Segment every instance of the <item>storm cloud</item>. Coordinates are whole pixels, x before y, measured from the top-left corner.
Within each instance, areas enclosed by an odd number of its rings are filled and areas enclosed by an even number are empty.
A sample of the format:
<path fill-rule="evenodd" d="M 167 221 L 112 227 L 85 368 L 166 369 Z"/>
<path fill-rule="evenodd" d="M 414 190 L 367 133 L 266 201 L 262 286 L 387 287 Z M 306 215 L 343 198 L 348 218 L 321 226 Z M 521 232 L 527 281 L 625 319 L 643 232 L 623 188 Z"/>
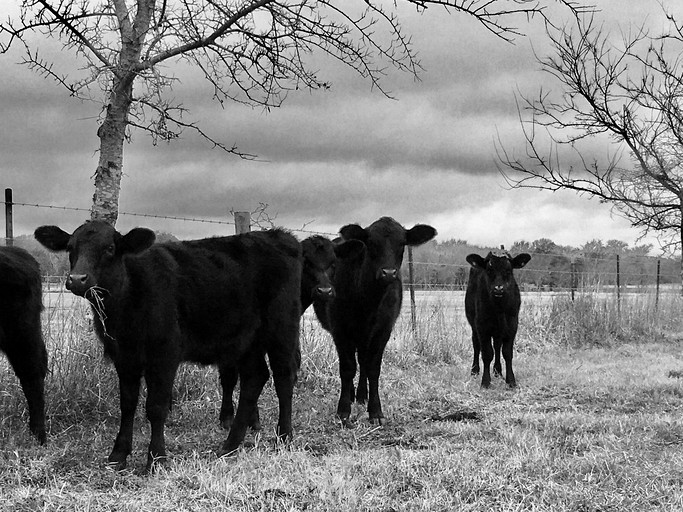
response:
<path fill-rule="evenodd" d="M 383 215 L 391 215 L 404 224 L 429 223 L 438 228 L 439 239 L 458 238 L 486 245 L 510 244 L 516 240 L 546 237 L 562 244 L 579 244 L 594 238 L 618 238 L 633 244 L 639 233 L 603 205 L 571 194 L 555 194 L 507 189 L 497 169 L 494 142 L 499 135 L 513 151 L 520 140 L 515 94 L 536 95 L 541 84 L 553 85 L 539 70 L 534 54 L 547 50 L 540 21 L 517 23 L 530 35 L 511 44 L 499 40 L 471 18 L 432 9 L 421 15 L 406 8 L 400 12 L 424 68 L 419 79 L 391 70 L 384 83 L 394 99 L 388 98 L 339 63 L 315 55 L 321 77 L 333 84 L 328 91 L 293 91 L 281 107 L 266 111 L 235 104 L 218 105 L 211 100 L 211 90 L 196 74 L 179 66 L 173 94 L 189 111 L 187 121 L 195 121 L 212 137 L 258 157 L 252 162 L 218 150 L 189 130 L 173 143 L 154 146 L 146 134 L 134 131 L 125 151 L 120 211 L 228 221 L 230 210 L 253 210 L 262 202 L 282 226 L 334 233 L 347 222 L 369 223 Z M 14 63 L 20 58 L 16 55 L 3 55 L 5 73 L 0 76 L 1 121 L 0 126 L 0 188 L 13 187 L 16 201 L 88 209 L 93 191 L 91 177 L 97 165 L 97 129 L 101 103 L 77 101 L 53 83 Z M 233 232 L 231 226 L 121 215 L 118 226 L 122 231 L 142 224 L 186 238 Z M 660 22 L 662 12 L 656 0 L 629 0 L 618 5 L 602 0 L 596 2 L 606 23 Z M 20 207 L 15 210 L 15 234 L 31 233 L 37 224 L 54 223 L 73 228 L 87 217 L 87 212 Z M 42 42 L 41 51 L 60 57 L 54 47 Z"/>

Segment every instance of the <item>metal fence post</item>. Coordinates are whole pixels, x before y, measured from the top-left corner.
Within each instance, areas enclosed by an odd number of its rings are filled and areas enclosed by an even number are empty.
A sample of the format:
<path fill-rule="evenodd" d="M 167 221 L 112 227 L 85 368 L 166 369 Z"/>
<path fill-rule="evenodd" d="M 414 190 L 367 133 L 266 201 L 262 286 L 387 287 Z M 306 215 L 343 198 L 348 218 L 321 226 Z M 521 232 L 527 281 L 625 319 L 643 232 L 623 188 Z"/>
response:
<path fill-rule="evenodd" d="M 570 278 L 571 296 L 571 300 L 574 301 L 575 299 L 575 294 L 577 286 L 576 263 L 573 258 L 570 263 Z"/>
<path fill-rule="evenodd" d="M 655 306 L 655 310 L 659 309 L 658 308 L 659 297 L 660 291 L 660 284 L 661 260 L 659 259 L 657 260 L 656 281 L 656 289 Z"/>
<path fill-rule="evenodd" d="M 617 302 L 617 312 L 619 318 L 620 316 L 620 301 L 621 297 L 620 288 L 620 258 L 619 254 L 616 254 L 616 280 Z"/>
<path fill-rule="evenodd" d="M 410 302 L 411 314 L 411 322 L 413 337 L 415 341 L 417 337 L 416 314 L 415 294 L 414 287 L 414 277 L 413 258 L 413 254 L 412 247 L 408 245 L 408 259 L 409 281 Z"/>
<path fill-rule="evenodd" d="M 12 188 L 5 188 L 5 209 L 6 227 L 6 231 L 5 246 L 13 246 L 13 205 Z"/>

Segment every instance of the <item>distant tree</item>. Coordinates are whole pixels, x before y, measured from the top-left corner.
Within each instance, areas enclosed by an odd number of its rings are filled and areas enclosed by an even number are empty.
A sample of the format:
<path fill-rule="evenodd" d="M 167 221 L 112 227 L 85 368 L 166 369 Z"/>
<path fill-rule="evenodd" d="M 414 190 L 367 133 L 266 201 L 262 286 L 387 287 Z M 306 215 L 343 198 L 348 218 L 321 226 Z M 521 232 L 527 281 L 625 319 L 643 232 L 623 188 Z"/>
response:
<path fill-rule="evenodd" d="M 173 242 L 177 242 L 178 238 L 174 235 L 170 233 L 166 232 L 155 231 L 156 238 L 155 241 L 157 242 L 155 243 Z"/>
<path fill-rule="evenodd" d="M 330 86 L 306 60 L 315 51 L 321 51 L 350 67 L 385 95 L 389 95 L 382 82 L 388 65 L 416 75 L 420 68 L 409 36 L 402 28 L 397 15 L 397 3 L 412 5 L 421 12 L 434 5 L 475 17 L 486 29 L 507 40 L 521 32 L 507 21 L 514 16 L 540 16 L 547 21 L 545 4 L 561 3 L 575 13 L 585 9 L 572 0 L 405 0 L 387 3 L 380 0 L 290 0 L 22 0 L 19 16 L 0 23 L 0 52 L 18 44 L 25 50 L 24 65 L 64 86 L 71 96 L 101 103 L 98 133 L 100 137 L 99 160 L 94 176 L 95 186 L 91 216 L 116 224 L 123 165 L 124 143 L 135 128 L 151 134 L 153 143 L 175 140 L 184 129 L 192 129 L 220 149 L 247 158 L 253 157 L 211 137 L 196 124 L 185 119 L 186 109 L 170 95 L 176 80 L 169 65 L 180 61 L 191 66 L 207 80 L 219 105 L 229 100 L 267 108 L 280 106 L 289 93 L 297 89 L 324 89 Z M 72 77 L 41 56 L 39 38 L 57 39 L 80 70 Z"/>
<path fill-rule="evenodd" d="M 531 247 L 532 252 L 538 254 L 550 254 L 558 252 L 558 246 L 551 240 L 546 238 L 542 238 L 532 242 Z"/>
<path fill-rule="evenodd" d="M 653 244 L 641 244 L 643 245 L 638 245 L 633 247 L 629 249 L 629 252 L 634 255 L 641 256 L 646 256 L 650 254 L 653 248 Z"/>
<path fill-rule="evenodd" d="M 514 255 L 525 252 L 527 253 L 531 252 L 535 252 L 533 249 L 532 244 L 526 241 L 522 240 L 523 241 L 518 241 L 514 242 L 509 252 Z"/>
<path fill-rule="evenodd" d="M 577 16 L 575 26 L 559 29 L 549 26 L 547 32 L 553 47 L 550 57 L 539 57 L 540 67 L 555 79 L 557 87 L 521 101 L 520 119 L 527 150 L 520 157 L 505 149 L 500 141 L 497 146 L 502 171 L 511 187 L 552 190 L 566 189 L 609 203 L 644 234 L 655 233 L 665 247 L 680 249 L 683 237 L 683 26 L 670 14 L 666 14 L 670 25 L 666 33 L 651 35 L 643 28 L 623 32 L 620 38 L 606 32 L 593 16 L 586 19 Z M 601 160 L 595 150 L 595 138 L 612 149 L 608 158 Z M 683 257 L 679 269 L 683 279 Z"/>
<path fill-rule="evenodd" d="M 587 258 L 592 259 L 598 259 L 603 258 L 606 254 L 606 248 L 602 241 L 597 239 L 592 240 L 587 242 L 581 247 L 582 254 Z"/>

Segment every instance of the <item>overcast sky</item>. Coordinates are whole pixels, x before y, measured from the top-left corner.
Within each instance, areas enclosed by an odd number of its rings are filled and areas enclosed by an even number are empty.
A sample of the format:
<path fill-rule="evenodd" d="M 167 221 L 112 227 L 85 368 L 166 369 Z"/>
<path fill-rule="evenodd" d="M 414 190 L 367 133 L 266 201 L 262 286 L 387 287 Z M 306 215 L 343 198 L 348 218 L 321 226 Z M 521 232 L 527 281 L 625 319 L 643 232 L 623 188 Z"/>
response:
<path fill-rule="evenodd" d="M 262 202 L 279 225 L 333 233 L 350 221 L 366 225 L 386 214 L 409 227 L 417 223 L 429 223 L 439 231 L 438 240 L 459 239 L 482 245 L 510 245 L 515 241 L 549 238 L 557 243 L 578 246 L 592 239 L 618 239 L 634 245 L 639 232 L 600 203 L 568 193 L 509 190 L 497 169 L 494 142 L 497 132 L 510 149 L 521 141 L 514 92 L 534 95 L 541 84 L 552 85 L 540 72 L 531 47 L 542 53 L 545 46 L 541 22 L 516 21 L 530 36 L 517 38 L 514 45 L 503 42 L 466 17 L 432 8 L 421 16 L 406 10 L 403 25 L 410 32 L 424 69 L 419 81 L 393 70 L 383 84 L 398 99 L 388 99 L 348 69 L 327 61 L 320 61 L 321 76 L 333 82 L 329 91 L 291 93 L 281 108 L 268 112 L 228 103 L 223 110 L 212 101 L 206 85 L 186 74 L 172 94 L 190 110 L 189 117 L 217 139 L 259 156 L 259 161 L 244 161 L 216 149 L 189 133 L 174 143 L 153 146 L 147 135 L 137 132 L 125 149 L 120 211 L 227 221 L 229 210 L 253 210 Z M 0 55 L 0 188 L 14 188 L 14 201 L 89 209 L 93 190 L 92 176 L 97 164 L 97 104 L 76 101 L 57 85 L 16 64 L 19 54 Z M 606 28 L 645 20 L 656 29 L 662 25 L 661 9 L 657 0 L 595 0 Z M 121 216 L 116 227 L 123 232 L 139 224 L 172 233 L 181 238 L 233 233 L 233 226 Z M 14 215 L 16 235 L 31 233 L 38 224 L 57 224 L 70 231 L 87 218 L 87 213 L 16 206 Z M 54 47 L 44 42 L 39 49 L 48 56 Z"/>

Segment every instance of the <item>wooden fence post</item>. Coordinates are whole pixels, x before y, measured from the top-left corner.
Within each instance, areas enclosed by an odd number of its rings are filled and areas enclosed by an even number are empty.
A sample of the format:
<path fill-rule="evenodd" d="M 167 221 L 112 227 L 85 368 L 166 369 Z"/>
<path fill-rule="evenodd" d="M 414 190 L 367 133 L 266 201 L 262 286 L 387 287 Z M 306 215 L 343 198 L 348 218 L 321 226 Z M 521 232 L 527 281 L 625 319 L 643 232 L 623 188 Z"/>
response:
<path fill-rule="evenodd" d="M 250 232 L 250 212 L 239 212 L 235 211 L 234 214 L 235 226 L 235 230 L 236 234 L 240 234 Z"/>
<path fill-rule="evenodd" d="M 576 265 L 575 259 L 572 259 L 570 265 L 570 278 L 571 296 L 571 300 L 574 301 L 575 299 L 575 294 L 577 286 Z"/>
<path fill-rule="evenodd" d="M 13 207 L 12 188 L 5 188 L 5 207 L 6 229 L 5 246 L 13 246 Z"/>

